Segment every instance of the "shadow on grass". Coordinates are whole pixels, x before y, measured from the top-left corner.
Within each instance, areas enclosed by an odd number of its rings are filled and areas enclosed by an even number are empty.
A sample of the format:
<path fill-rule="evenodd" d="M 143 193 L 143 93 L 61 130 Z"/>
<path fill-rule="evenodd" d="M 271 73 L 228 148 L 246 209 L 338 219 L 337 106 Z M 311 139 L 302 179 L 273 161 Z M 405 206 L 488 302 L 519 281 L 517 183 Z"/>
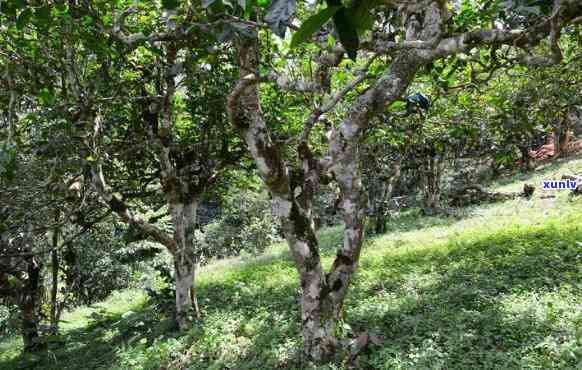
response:
<path fill-rule="evenodd" d="M 575 313 L 581 298 L 580 282 L 582 278 L 580 247 L 575 243 L 582 240 L 582 229 L 578 226 L 558 228 L 549 227 L 542 229 L 502 233 L 475 241 L 450 246 L 447 253 L 424 252 L 396 259 L 385 259 L 377 266 L 386 272 L 378 276 L 396 278 L 386 287 L 373 286 L 355 290 L 350 303 L 356 306 L 350 317 L 358 331 L 375 327 L 386 339 L 385 346 L 369 354 L 369 366 L 374 367 L 381 363 L 398 366 L 414 357 L 414 368 L 495 368 L 499 369 L 522 368 L 575 368 L 582 364 L 575 351 L 566 347 L 576 342 L 576 326 L 569 315 Z M 357 303 L 374 294 L 387 299 L 388 305 L 379 298 L 368 303 Z M 578 320 L 582 319 L 578 310 Z"/>
<path fill-rule="evenodd" d="M 434 227 L 447 227 L 473 216 L 474 210 L 479 206 L 481 210 L 489 204 L 482 204 L 481 206 L 473 205 L 461 208 L 451 208 L 451 214 L 439 214 L 432 216 L 427 216 L 423 214 L 420 208 L 413 208 L 403 211 L 398 214 L 392 216 L 387 220 L 385 233 L 379 234 L 366 230 L 366 244 L 372 243 L 377 238 L 381 238 L 389 234 L 411 232 Z M 325 256 L 334 255 L 343 242 L 343 226 L 335 226 L 330 228 L 321 230 L 318 234 L 321 255 Z"/>
<path fill-rule="evenodd" d="M 45 370 L 78 369 L 112 369 L 118 360 L 117 349 L 124 347 L 129 347 L 138 343 L 151 343 L 155 337 L 163 333 L 167 337 L 177 335 L 170 321 L 161 317 L 150 308 L 143 307 L 138 310 L 112 314 L 103 309 L 89 314 L 89 321 L 86 326 L 76 329 L 63 331 L 60 335 L 47 340 L 49 350 L 32 354 L 22 354 L 10 361 L 0 363 L 0 369 L 41 369 Z"/>
<path fill-rule="evenodd" d="M 361 356 L 361 368 L 484 369 L 552 368 L 577 368 L 580 360 L 575 344 L 576 321 L 574 315 L 580 302 L 580 248 L 576 242 L 582 242 L 582 230 L 578 224 L 509 230 L 480 238 L 453 243 L 442 247 L 362 259 L 362 271 L 357 277 L 346 304 L 346 319 L 355 333 L 366 330 L 380 334 L 385 340 L 382 345 L 373 347 Z M 181 359 L 164 364 L 169 369 L 244 369 L 307 368 L 298 354 L 300 339 L 299 289 L 296 271 L 289 260 L 280 260 L 246 265 L 227 272 L 217 281 L 201 282 L 199 289 L 204 318 L 188 334 L 192 345 L 180 354 Z M 118 350 L 146 352 L 153 339 L 163 333 L 165 337 L 177 335 L 162 326 L 149 330 L 157 321 L 146 309 L 127 315 L 96 315 L 87 327 L 67 332 L 65 345 L 42 359 L 21 358 L 1 365 L 8 369 L 114 369 L 119 359 Z M 159 364 L 139 363 L 140 367 L 158 368 Z"/>
<path fill-rule="evenodd" d="M 561 226 L 511 231 L 437 249 L 387 257 L 362 266 L 363 270 L 354 285 L 347 304 L 347 321 L 355 333 L 366 330 L 378 333 L 385 338 L 383 345 L 374 347 L 361 358 L 363 368 L 481 369 L 542 368 L 576 368 L 578 359 L 570 351 L 560 352 L 561 346 L 575 337 L 575 326 L 568 315 L 575 312 L 580 296 L 580 251 L 575 241 L 582 241 L 582 228 Z M 284 283 L 276 287 L 264 287 L 265 281 L 290 267 L 279 262 L 270 266 L 253 266 L 241 274 L 241 280 L 249 290 L 220 282 L 205 285 L 200 293 L 215 300 L 208 308 L 210 316 L 237 318 L 240 328 L 233 331 L 235 339 L 244 337 L 244 351 L 238 352 L 233 348 L 227 357 L 229 343 L 209 345 L 203 341 L 193 343 L 194 353 L 199 350 L 207 355 L 203 361 L 192 357 L 187 365 L 194 369 L 216 367 L 245 369 L 304 368 L 296 351 L 300 343 L 299 289 L 296 283 Z M 245 334 L 244 323 L 252 323 L 252 335 Z M 288 338 L 295 339 L 295 348 L 288 349 Z M 264 311 L 271 312 L 259 320 Z M 286 355 L 280 355 L 283 348 L 288 351 Z"/>
<path fill-rule="evenodd" d="M 461 220 L 471 216 L 475 206 L 470 206 L 463 208 L 453 208 L 450 215 L 443 214 L 439 214 L 432 216 L 427 216 L 423 214 L 420 208 L 412 208 L 388 219 L 385 233 L 380 235 L 370 235 L 371 237 L 380 236 L 392 233 L 407 232 L 419 230 L 432 227 L 443 227 L 450 226 Z"/>

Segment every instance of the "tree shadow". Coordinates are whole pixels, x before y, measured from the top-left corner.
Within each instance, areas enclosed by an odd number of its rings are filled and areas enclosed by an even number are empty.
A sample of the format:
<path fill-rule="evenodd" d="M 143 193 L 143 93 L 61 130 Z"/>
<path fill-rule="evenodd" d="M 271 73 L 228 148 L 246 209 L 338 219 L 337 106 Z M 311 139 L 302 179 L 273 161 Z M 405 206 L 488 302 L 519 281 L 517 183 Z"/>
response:
<path fill-rule="evenodd" d="M 575 243 L 582 241 L 582 229 L 575 224 L 532 228 L 511 229 L 488 236 L 450 242 L 447 246 L 379 257 L 363 257 L 362 264 L 346 303 L 346 336 L 353 336 L 362 331 L 369 331 L 383 336 L 383 344 L 371 347 L 360 359 L 362 368 L 484 369 L 553 368 L 577 368 L 580 359 L 560 349 L 572 341 L 575 324 L 572 318 L 580 298 L 580 247 Z M 238 369 L 311 368 L 299 355 L 301 344 L 299 301 L 300 294 L 297 274 L 291 260 L 279 260 L 246 265 L 228 271 L 216 281 L 202 281 L 198 289 L 203 317 L 187 335 L 192 339 L 177 360 L 168 360 L 165 368 L 217 369 L 225 368 Z M 55 352 L 55 356 L 34 361 L 22 358 L 1 365 L 9 369 L 112 369 L 119 360 L 117 348 L 135 347 L 142 352 L 162 334 L 166 338 L 179 335 L 156 321 L 159 317 L 146 307 L 130 314 L 97 314 L 87 327 L 68 332 L 65 345 Z M 335 366 L 343 367 L 341 358 Z"/>
<path fill-rule="evenodd" d="M 346 305 L 346 321 L 352 327 L 344 333 L 350 337 L 365 330 L 382 335 L 384 344 L 372 348 L 361 358 L 363 368 L 492 368 L 575 368 L 574 358 L 556 356 L 544 340 L 555 337 L 556 343 L 572 339 L 573 326 L 563 327 L 564 312 L 576 310 L 571 300 L 580 282 L 580 253 L 575 241 L 582 240 L 582 229 L 561 227 L 514 230 L 460 243 L 452 242 L 448 247 L 385 257 L 378 261 L 368 261 L 365 257 Z M 241 369 L 310 368 L 299 355 L 300 339 L 299 288 L 291 261 L 278 261 L 267 265 L 253 265 L 239 270 L 224 280 L 207 283 L 200 290 L 200 294 L 210 300 L 205 309 L 208 320 L 195 337 L 208 338 L 232 324 L 209 323 L 214 320 L 230 320 L 237 328 L 220 333 L 233 339 L 216 342 L 194 341 L 190 358 L 182 363 L 194 369 L 217 367 Z M 404 366 L 396 361 L 414 358 L 415 365 Z M 269 278 L 280 283 L 276 285 L 266 283 Z M 336 366 L 343 366 L 340 359 Z"/>
<path fill-rule="evenodd" d="M 472 205 L 467 207 L 451 209 L 451 214 L 438 214 L 431 216 L 425 216 L 420 208 L 412 208 L 402 212 L 387 219 L 385 234 L 376 234 L 370 231 L 366 228 L 366 237 L 364 247 L 373 243 L 376 239 L 385 237 L 395 233 L 403 233 L 416 231 L 436 227 L 449 227 L 465 219 L 472 217 L 477 206 L 482 210 L 485 205 Z M 326 229 L 322 229 L 318 233 L 320 252 L 323 256 L 329 256 L 334 255 L 343 242 L 343 224 Z"/>
<path fill-rule="evenodd" d="M 442 213 L 429 216 L 423 214 L 422 210 L 419 208 L 412 208 L 389 218 L 386 225 L 386 231 L 384 234 L 376 235 L 370 235 L 371 237 L 386 235 L 399 232 L 408 232 L 420 230 L 433 227 L 448 227 L 462 220 L 472 216 L 475 206 L 467 206 L 469 207 L 457 208 L 451 208 L 447 214 Z"/>
<path fill-rule="evenodd" d="M 582 230 L 575 227 L 558 229 L 549 227 L 543 229 L 501 233 L 474 241 L 450 246 L 447 253 L 428 251 L 395 259 L 386 259 L 381 262 L 387 284 L 355 288 L 348 306 L 356 306 L 349 310 L 348 319 L 356 331 L 373 329 L 385 338 L 385 344 L 367 354 L 368 366 L 380 363 L 396 364 L 414 359 L 412 368 L 574 368 L 581 365 L 581 360 L 565 347 L 560 349 L 567 341 L 575 342 L 576 330 L 574 323 L 566 324 L 574 311 L 581 292 L 580 250 L 575 241 L 582 241 Z M 365 297 L 375 297 L 368 304 Z"/>
<path fill-rule="evenodd" d="M 0 369 L 45 369 L 49 370 L 74 369 L 112 369 L 118 360 L 117 349 L 141 343 L 145 344 L 150 343 L 162 333 L 167 337 L 176 336 L 172 322 L 151 307 L 145 307 L 123 313 L 112 313 L 104 309 L 90 313 L 88 325 L 76 329 L 63 331 L 58 335 L 45 338 L 48 345 L 48 350 L 32 354 L 23 353 L 11 360 L 0 363 Z"/>

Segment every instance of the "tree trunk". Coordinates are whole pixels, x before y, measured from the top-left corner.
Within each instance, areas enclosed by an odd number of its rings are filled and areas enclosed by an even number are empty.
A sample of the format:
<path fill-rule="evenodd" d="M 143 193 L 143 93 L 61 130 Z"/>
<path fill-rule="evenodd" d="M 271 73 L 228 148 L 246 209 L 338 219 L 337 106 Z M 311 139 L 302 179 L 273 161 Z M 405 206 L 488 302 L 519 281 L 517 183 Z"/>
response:
<path fill-rule="evenodd" d="M 187 261 L 186 259 L 176 258 L 174 262 L 175 270 L 175 287 L 176 309 L 176 321 L 181 331 L 191 327 L 194 316 L 197 316 L 197 306 L 194 294 L 193 285 L 195 274 L 195 265 Z"/>
<path fill-rule="evenodd" d="M 565 117 L 560 120 L 557 125 L 554 129 L 554 155 L 556 158 L 563 157 L 567 155 L 570 138 L 570 115 L 568 112 Z"/>
<path fill-rule="evenodd" d="M 521 154 L 522 160 L 522 170 L 526 172 L 527 172 L 531 171 L 534 167 L 531 158 L 529 154 L 529 148 L 527 147 L 520 147 L 519 149 Z"/>
<path fill-rule="evenodd" d="M 56 228 L 53 233 L 52 238 L 51 261 L 52 288 L 51 291 L 51 304 L 50 315 L 51 331 L 56 334 L 58 331 L 58 323 L 59 319 L 58 314 L 59 313 L 58 306 L 58 282 L 59 264 L 58 249 L 59 235 L 60 231 L 59 228 Z M 57 213 L 55 221 L 58 221 L 58 213 Z"/>
<path fill-rule="evenodd" d="M 307 356 L 316 361 L 328 359 L 335 353 L 337 342 L 334 336 L 335 321 L 333 319 L 325 275 L 321 265 L 318 250 L 318 243 L 315 235 L 315 231 L 305 214 L 301 214 L 296 204 L 292 218 L 283 222 L 287 241 L 289 245 L 299 273 L 302 292 L 301 297 L 301 307 L 302 329 L 304 344 L 304 350 Z"/>
<path fill-rule="evenodd" d="M 369 177 L 368 184 L 369 214 L 372 218 L 374 223 L 374 234 L 381 234 L 385 232 L 386 220 L 385 214 L 386 210 L 385 204 L 389 186 L 387 176 L 378 176 L 378 168 L 373 168 L 373 172 Z"/>
<path fill-rule="evenodd" d="M 50 314 L 51 330 L 56 333 L 58 330 L 58 323 L 59 319 L 58 314 L 59 313 L 58 306 L 58 273 L 59 263 L 58 252 L 56 248 L 51 249 L 51 268 L 52 278 L 51 301 L 51 310 Z"/>
<path fill-rule="evenodd" d="M 428 215 L 432 215 L 438 212 L 441 208 L 440 198 L 441 194 L 440 184 L 444 162 L 442 155 L 433 153 L 423 160 L 424 192 L 424 213 Z"/>
<path fill-rule="evenodd" d="M 22 335 L 25 352 L 33 352 L 42 349 L 42 344 L 40 341 L 38 329 L 39 317 L 39 300 L 38 298 L 40 282 L 40 267 L 36 262 L 33 257 L 29 257 L 27 263 L 27 277 L 23 285 L 23 288 L 19 296 L 19 306 L 21 311 L 22 321 Z"/>
<path fill-rule="evenodd" d="M 175 280 L 176 316 L 176 321 L 180 330 L 185 330 L 191 327 L 194 317 L 199 317 L 199 310 L 194 288 L 194 281 L 197 262 L 195 251 L 195 237 L 194 233 L 195 229 L 197 201 L 194 200 L 183 203 L 171 202 L 170 207 L 174 228 L 174 238 L 176 242 L 176 250 L 174 254 Z"/>
<path fill-rule="evenodd" d="M 238 50 L 240 79 L 228 97 L 227 108 L 230 120 L 240 131 L 261 177 L 273 196 L 273 212 L 282 222 L 286 238 L 300 276 L 302 292 L 302 324 L 305 354 L 317 362 L 331 358 L 334 353 L 338 342 L 335 336 L 335 327 L 341 317 L 343 303 L 352 277 L 357 267 L 363 240 L 365 213 L 367 202 L 362 186 L 359 151 L 359 142 L 372 117 L 384 108 L 386 104 L 399 98 L 406 90 L 418 69 L 427 61 L 422 59 L 417 51 L 403 51 L 395 58 L 387 73 L 353 101 L 346 119 L 331 132 L 329 155 L 318 161 L 311 157 L 307 141 L 301 141 L 297 149 L 301 162 L 302 179 L 296 184 L 291 182 L 290 167 L 285 163 L 280 149 L 272 140 L 263 116 L 258 95 L 258 40 L 239 40 Z M 321 173 L 330 170 L 339 186 L 341 197 L 340 206 L 345 227 L 343 244 L 338 251 L 329 273 L 324 274 L 320 260 L 310 203 Z M 407 21 L 407 40 L 432 39 L 439 36 L 442 23 L 441 5 L 435 1 L 430 3 L 423 17 L 410 17 Z M 420 23 L 420 19 L 424 20 L 425 27 Z"/>
<path fill-rule="evenodd" d="M 389 169 L 384 169 L 385 173 L 380 177 L 378 172 L 383 170 L 381 168 L 373 167 L 367 170 L 372 173 L 368 174 L 369 180 L 369 195 L 370 213 L 373 217 L 374 221 L 374 233 L 378 235 L 386 232 L 387 214 L 387 204 L 389 200 L 394 192 L 394 188 L 400 177 L 401 161 L 400 159 L 395 159 L 390 165 Z"/>
<path fill-rule="evenodd" d="M 386 231 L 386 226 L 387 220 L 386 216 L 383 211 L 382 213 L 378 212 L 375 217 L 375 222 L 374 233 L 378 235 L 384 234 Z"/>

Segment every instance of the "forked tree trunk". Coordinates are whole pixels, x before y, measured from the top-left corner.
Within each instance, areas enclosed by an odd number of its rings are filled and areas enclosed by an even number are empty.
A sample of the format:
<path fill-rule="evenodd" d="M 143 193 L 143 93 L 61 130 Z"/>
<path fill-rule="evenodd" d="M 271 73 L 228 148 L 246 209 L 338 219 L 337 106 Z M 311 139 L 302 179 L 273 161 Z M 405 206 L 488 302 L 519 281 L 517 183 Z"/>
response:
<path fill-rule="evenodd" d="M 197 200 L 179 193 L 175 187 L 169 188 L 167 192 L 168 200 L 174 231 L 173 237 L 153 225 L 134 215 L 123 201 L 109 190 L 105 182 L 101 165 L 98 164 L 92 168 L 92 177 L 94 188 L 108 204 L 110 208 L 120 216 L 123 221 L 142 230 L 156 241 L 165 246 L 173 256 L 175 271 L 176 322 L 181 330 L 189 329 L 193 318 L 200 316 L 193 286 L 197 261 L 194 235 Z"/>
<path fill-rule="evenodd" d="M 350 281 L 357 267 L 363 239 L 366 198 L 362 188 L 361 174 L 359 166 L 358 139 L 368 120 L 370 107 L 377 107 L 378 92 L 372 89 L 357 103 L 351 119 L 347 119 L 341 127 L 333 132 L 330 144 L 331 168 L 339 185 L 341 193 L 340 207 L 345 225 L 343 245 L 338 251 L 329 273 L 324 273 L 321 265 L 311 209 L 311 201 L 319 179 L 320 172 L 318 161 L 310 160 L 307 147 L 298 148 L 302 161 L 303 179 L 297 184 L 291 184 L 288 168 L 270 137 L 261 111 L 256 84 L 252 84 L 252 73 L 257 70 L 254 59 L 257 53 L 255 47 L 243 47 L 238 51 L 241 62 L 241 80 L 229 98 L 229 114 L 234 125 L 240 129 L 262 178 L 272 194 L 274 213 L 282 222 L 285 236 L 300 276 L 302 293 L 301 304 L 304 351 L 308 358 L 318 362 L 330 359 L 337 350 L 336 326 L 341 318 L 343 304 Z M 380 81 L 379 91 L 387 87 L 391 92 L 385 99 L 395 99 L 404 91 L 406 84 L 392 85 L 395 75 L 402 72 L 399 67 Z M 406 74 L 397 80 L 401 82 L 410 80 L 419 64 L 406 58 Z"/>
<path fill-rule="evenodd" d="M 311 360 L 320 361 L 328 359 L 334 354 L 338 343 L 334 329 L 341 318 L 343 304 L 351 279 L 356 271 L 363 240 L 366 199 L 362 186 L 358 145 L 371 117 L 383 110 L 386 103 L 399 99 L 413 79 L 416 72 L 425 62 L 417 52 L 403 51 L 394 60 L 388 71 L 372 86 L 354 100 L 346 118 L 330 135 L 330 156 L 316 161 L 310 154 L 307 141 L 302 141 L 297 149 L 301 163 L 302 180 L 292 184 L 289 167 L 283 159 L 280 148 L 273 143 L 263 116 L 258 96 L 258 40 L 239 40 L 238 53 L 240 65 L 240 79 L 228 98 L 227 108 L 232 124 L 239 129 L 261 177 L 273 196 L 273 213 L 281 220 L 286 238 L 300 276 L 302 293 L 302 327 L 305 353 Z M 343 242 L 328 274 L 324 272 L 321 265 L 311 209 L 311 204 L 321 173 L 327 170 L 332 171 L 341 191 L 340 207 L 345 225 Z M 442 6 L 435 0 L 427 6 L 422 18 L 416 14 L 407 21 L 407 40 L 428 40 L 438 36 L 442 25 Z"/>
<path fill-rule="evenodd" d="M 283 229 L 300 277 L 301 291 L 301 306 L 302 328 L 305 350 L 311 358 L 320 360 L 328 357 L 334 353 L 337 344 L 333 335 L 335 322 L 333 318 L 332 302 L 330 300 L 326 278 L 320 260 L 318 242 L 310 211 L 301 208 L 298 203 L 294 201 L 288 218 L 282 218 Z M 275 204 L 285 204 L 286 199 L 274 199 Z"/>

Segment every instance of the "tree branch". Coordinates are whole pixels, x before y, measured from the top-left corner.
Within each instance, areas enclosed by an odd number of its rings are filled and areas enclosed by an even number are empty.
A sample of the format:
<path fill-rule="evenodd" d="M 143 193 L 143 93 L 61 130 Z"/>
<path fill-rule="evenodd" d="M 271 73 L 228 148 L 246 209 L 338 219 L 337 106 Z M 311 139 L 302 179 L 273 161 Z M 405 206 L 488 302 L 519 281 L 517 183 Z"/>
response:
<path fill-rule="evenodd" d="M 377 55 L 373 55 L 361 69 L 356 73 L 356 77 L 340 90 L 338 91 L 323 104 L 315 109 L 304 123 L 304 129 L 300 137 L 299 142 L 302 143 L 306 142 L 309 136 L 311 130 L 320 117 L 331 110 L 350 92 L 366 79 L 368 70 L 375 59 L 376 59 Z"/>
<path fill-rule="evenodd" d="M 519 47 L 523 49 L 536 45 L 541 40 L 551 33 L 556 40 L 559 34 L 559 29 L 580 18 L 582 14 L 582 3 L 577 0 L 569 0 L 561 2 L 561 6 L 556 9 L 552 17 L 524 30 L 481 29 L 446 38 L 440 41 L 434 49 L 421 50 L 419 54 L 428 60 L 431 60 L 468 51 L 472 48 L 481 45 L 507 45 Z M 527 62 L 529 58 L 522 58 Z"/>
<path fill-rule="evenodd" d="M 156 241 L 162 244 L 168 248 L 174 254 L 176 250 L 176 244 L 175 240 L 162 230 L 151 224 L 131 212 L 127 204 L 118 196 L 112 193 L 108 188 L 105 182 L 101 163 L 96 164 L 91 166 L 91 178 L 94 189 L 107 204 L 111 210 L 117 214 L 125 223 L 137 227 Z"/>

